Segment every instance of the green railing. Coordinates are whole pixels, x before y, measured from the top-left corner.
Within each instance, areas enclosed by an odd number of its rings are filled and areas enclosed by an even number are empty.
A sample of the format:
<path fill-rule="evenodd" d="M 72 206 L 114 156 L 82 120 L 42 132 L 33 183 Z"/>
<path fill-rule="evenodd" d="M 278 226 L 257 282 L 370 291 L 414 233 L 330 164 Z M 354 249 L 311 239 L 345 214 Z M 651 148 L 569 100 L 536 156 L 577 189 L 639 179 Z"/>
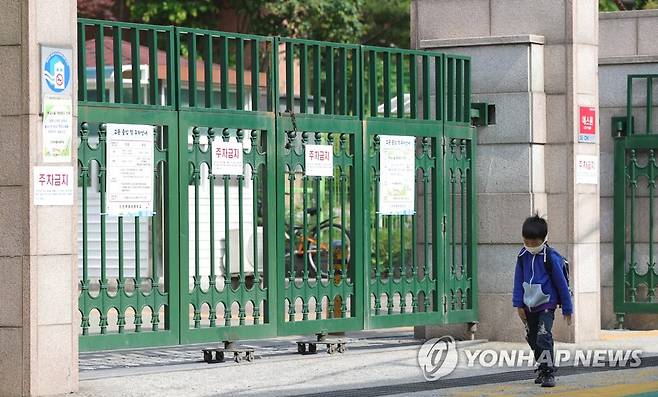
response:
<path fill-rule="evenodd" d="M 477 320 L 476 279 L 475 134 L 470 122 L 470 59 L 433 52 L 382 48 L 171 27 L 79 20 L 79 64 L 80 130 L 81 260 L 80 301 L 82 350 L 240 339 L 411 325 L 464 322 Z M 124 229 L 125 220 L 105 215 L 105 130 L 107 122 L 155 125 L 155 216 L 131 219 L 129 235 Z M 380 149 L 382 140 L 406 136 L 414 142 L 415 212 L 404 215 L 385 215 L 380 212 Z M 240 142 L 245 166 L 243 175 L 212 175 L 212 142 Z M 328 176 L 306 176 L 305 156 L 311 145 L 331 145 L 334 171 Z M 93 219 L 100 220 L 100 230 L 92 229 Z"/>
<path fill-rule="evenodd" d="M 175 44 L 174 27 L 79 19 L 78 25 L 78 97 L 80 102 L 87 105 L 96 104 L 119 104 L 123 107 L 130 105 L 146 105 L 172 108 L 176 107 Z"/>
<path fill-rule="evenodd" d="M 656 153 L 658 149 L 658 127 L 654 118 L 654 95 L 658 80 L 658 75 L 629 75 L 627 82 L 627 104 L 626 117 L 616 117 L 612 119 L 615 142 L 614 197 L 614 309 L 617 314 L 619 325 L 623 327 L 624 315 L 628 313 L 658 313 L 658 301 L 656 297 L 656 287 L 658 287 L 658 275 L 656 271 L 656 254 L 654 246 L 656 242 L 655 218 L 656 182 L 658 175 L 658 166 L 656 162 Z"/>

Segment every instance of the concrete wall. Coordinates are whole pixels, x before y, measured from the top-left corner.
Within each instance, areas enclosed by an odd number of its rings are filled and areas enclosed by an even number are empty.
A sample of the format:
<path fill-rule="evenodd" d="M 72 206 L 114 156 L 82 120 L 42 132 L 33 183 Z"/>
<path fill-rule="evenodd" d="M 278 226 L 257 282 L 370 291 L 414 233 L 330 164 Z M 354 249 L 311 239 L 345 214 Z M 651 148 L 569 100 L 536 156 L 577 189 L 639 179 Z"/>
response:
<path fill-rule="evenodd" d="M 523 328 L 505 326 L 516 316 L 515 309 L 511 307 L 511 287 L 514 276 L 514 262 L 520 246 L 520 228 L 524 217 L 535 211 L 545 214 L 547 205 L 544 173 L 542 168 L 531 166 L 535 163 L 543 164 L 546 135 L 546 98 L 542 76 L 544 68 L 544 37 L 527 35 L 494 39 L 464 40 L 458 39 L 430 40 L 422 44 L 431 48 L 439 48 L 443 51 L 471 56 L 472 62 L 472 84 L 473 101 L 495 103 L 497 124 L 478 129 L 478 203 L 480 210 L 478 221 L 478 249 L 479 267 L 478 276 L 480 317 L 481 324 L 478 334 L 492 339 L 523 338 Z"/>
<path fill-rule="evenodd" d="M 41 164 L 40 147 L 40 135 L 42 120 L 39 97 L 41 76 L 39 44 L 73 47 L 74 55 L 76 44 L 76 0 L 0 0 L 0 90 L 2 97 L 0 106 L 0 396 L 61 394 L 73 391 L 77 388 L 78 371 L 77 364 L 77 334 L 74 322 L 77 298 L 75 263 L 75 217 L 74 207 L 35 207 L 32 195 L 32 182 L 33 166 Z M 75 126 L 77 113 L 77 99 L 73 97 Z"/>
<path fill-rule="evenodd" d="M 521 225 L 525 217 L 536 211 L 548 217 L 551 243 L 576 264 L 572 272 L 576 306 L 575 327 L 566 327 L 563 321 L 556 321 L 556 333 L 561 340 L 584 340 L 597 338 L 599 328 L 599 196 L 598 185 L 582 185 L 575 182 L 575 157 L 579 154 L 598 154 L 598 144 L 584 145 L 577 142 L 578 106 L 598 106 L 597 60 L 598 56 L 598 6 L 595 0 L 417 0 L 412 3 L 412 47 L 471 55 L 473 68 L 472 87 L 475 101 L 487 101 L 495 104 L 497 125 L 478 129 L 479 155 L 478 171 L 479 217 L 479 293 L 480 319 L 479 336 L 499 340 L 523 340 L 522 329 L 510 302 L 515 255 L 521 245 Z"/>
<path fill-rule="evenodd" d="M 626 115 L 626 103 L 627 75 L 631 74 L 658 73 L 658 10 L 642 11 L 601 13 L 599 27 L 600 42 L 599 73 L 601 144 L 600 148 L 601 168 L 601 207 L 600 211 L 601 229 L 601 320 L 603 329 L 616 327 L 616 318 L 613 308 L 613 172 L 614 144 L 611 134 L 611 117 Z M 658 329 L 658 315 L 627 315 L 623 326 L 633 329 Z M 644 110 L 637 109 L 633 110 L 636 118 L 636 130 L 645 131 Z M 645 104 L 646 90 L 634 87 L 634 104 Z M 648 243 L 647 235 L 641 237 L 641 242 Z M 654 131 L 658 131 L 658 126 L 654 125 Z M 653 112 L 658 115 L 658 107 Z M 655 86 L 654 96 L 658 90 Z"/>

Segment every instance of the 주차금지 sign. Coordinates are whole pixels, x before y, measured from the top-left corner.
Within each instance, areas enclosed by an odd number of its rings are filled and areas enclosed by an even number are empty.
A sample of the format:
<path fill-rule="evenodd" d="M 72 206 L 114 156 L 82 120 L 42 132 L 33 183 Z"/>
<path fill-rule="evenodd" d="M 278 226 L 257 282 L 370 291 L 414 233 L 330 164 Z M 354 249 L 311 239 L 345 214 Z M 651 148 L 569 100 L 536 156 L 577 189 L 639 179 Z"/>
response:
<path fill-rule="evenodd" d="M 594 155 L 576 155 L 576 184 L 598 184 L 598 156 Z"/>
<path fill-rule="evenodd" d="M 380 182 L 379 205 L 379 215 L 415 215 L 415 137 L 401 136 L 381 136 L 380 151 Z"/>
<path fill-rule="evenodd" d="M 225 142 L 220 140 L 212 142 L 212 174 L 217 175 L 243 175 L 244 171 L 243 145 L 239 142 Z"/>
<path fill-rule="evenodd" d="M 333 176 L 333 145 L 305 145 L 305 176 L 325 176 L 329 177 Z"/>
<path fill-rule="evenodd" d="M 107 197 L 106 214 L 113 216 L 151 216 L 153 212 L 154 149 L 154 127 L 150 125 L 116 124 L 107 124 Z"/>
<path fill-rule="evenodd" d="M 73 205 L 74 197 L 74 187 L 77 183 L 72 166 L 36 166 L 34 169 L 34 204 L 38 206 L 66 206 Z"/>

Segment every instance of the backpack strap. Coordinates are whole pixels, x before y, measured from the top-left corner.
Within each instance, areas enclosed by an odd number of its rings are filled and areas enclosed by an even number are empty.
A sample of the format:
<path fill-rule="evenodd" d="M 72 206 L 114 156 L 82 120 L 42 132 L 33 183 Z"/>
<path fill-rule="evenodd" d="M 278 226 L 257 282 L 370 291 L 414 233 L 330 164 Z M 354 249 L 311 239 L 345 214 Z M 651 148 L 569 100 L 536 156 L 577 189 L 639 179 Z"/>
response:
<path fill-rule="evenodd" d="M 553 278 L 553 273 L 552 275 L 553 267 L 553 263 L 551 259 L 547 259 L 547 257 L 550 257 L 550 253 L 555 252 L 553 249 L 546 244 L 544 261 L 545 267 L 550 279 L 556 289 L 555 284 L 556 284 Z M 557 296 L 558 295 L 557 303 L 559 307 L 562 307 L 561 300 L 558 292 Z M 549 253 L 549 249 L 551 250 Z"/>

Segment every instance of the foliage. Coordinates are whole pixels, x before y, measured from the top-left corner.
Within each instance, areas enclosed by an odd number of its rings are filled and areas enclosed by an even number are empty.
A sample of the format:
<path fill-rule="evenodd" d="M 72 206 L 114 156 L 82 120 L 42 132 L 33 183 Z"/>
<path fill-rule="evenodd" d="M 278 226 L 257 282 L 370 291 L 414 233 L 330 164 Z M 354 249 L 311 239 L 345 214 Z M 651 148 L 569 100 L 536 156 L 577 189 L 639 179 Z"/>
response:
<path fill-rule="evenodd" d="M 88 0 L 78 2 L 78 16 L 93 18 L 126 20 L 134 22 L 223 30 L 229 30 L 220 25 L 228 20 L 236 24 L 230 28 L 238 32 L 265 35 L 277 35 L 326 41 L 347 42 L 408 48 L 409 42 L 410 19 L 409 14 L 410 0 L 204 0 Z"/>
<path fill-rule="evenodd" d="M 404 231 L 405 235 L 403 240 L 401 231 L 398 217 L 390 216 L 385 218 L 380 228 L 375 223 L 371 229 L 371 248 L 370 257 L 371 271 L 375 273 L 377 265 L 377 251 L 379 251 L 379 268 L 380 272 L 384 273 L 388 272 L 390 267 L 406 269 L 413 262 L 413 250 L 410 242 L 412 234 L 410 217 L 405 217 Z M 375 243 L 375 228 L 379 228 L 379 241 L 377 245 Z M 393 226 L 389 235 L 389 230 L 387 226 L 387 222 L 393 222 Z M 390 239 L 390 253 L 389 250 L 389 236 Z M 403 250 L 404 252 L 404 263 L 403 260 Z"/>
<path fill-rule="evenodd" d="M 599 11 L 606 12 L 617 11 L 649 9 L 658 9 L 658 0 L 599 0 Z"/>
<path fill-rule="evenodd" d="M 410 43 L 410 0 L 365 0 L 361 9 L 361 19 L 364 27 L 364 31 L 361 40 L 362 44 L 390 47 L 408 48 Z"/>
<path fill-rule="evenodd" d="M 85 18 L 95 18 L 100 19 L 115 20 L 116 16 L 114 12 L 114 0 L 96 0 L 92 1 L 78 1 L 77 6 L 78 12 L 78 16 Z"/>
<path fill-rule="evenodd" d="M 213 20 L 216 25 L 217 17 L 221 9 L 218 1 L 214 0 L 187 0 L 183 1 L 159 0 L 125 0 L 126 5 L 133 20 L 146 23 L 183 26 L 192 27 L 213 27 Z"/>
<path fill-rule="evenodd" d="M 359 18 L 359 9 L 361 0 L 346 0 L 342 1 L 320 0 L 290 0 L 282 1 L 262 0 L 253 2 L 235 2 L 236 12 L 240 15 L 247 16 L 250 29 L 253 33 L 267 35 L 276 35 L 330 41 L 353 41 L 355 37 L 360 37 L 364 28 Z M 251 3 L 248 5 L 237 6 L 245 3 Z M 257 10 L 252 8 L 260 4 Z"/>

